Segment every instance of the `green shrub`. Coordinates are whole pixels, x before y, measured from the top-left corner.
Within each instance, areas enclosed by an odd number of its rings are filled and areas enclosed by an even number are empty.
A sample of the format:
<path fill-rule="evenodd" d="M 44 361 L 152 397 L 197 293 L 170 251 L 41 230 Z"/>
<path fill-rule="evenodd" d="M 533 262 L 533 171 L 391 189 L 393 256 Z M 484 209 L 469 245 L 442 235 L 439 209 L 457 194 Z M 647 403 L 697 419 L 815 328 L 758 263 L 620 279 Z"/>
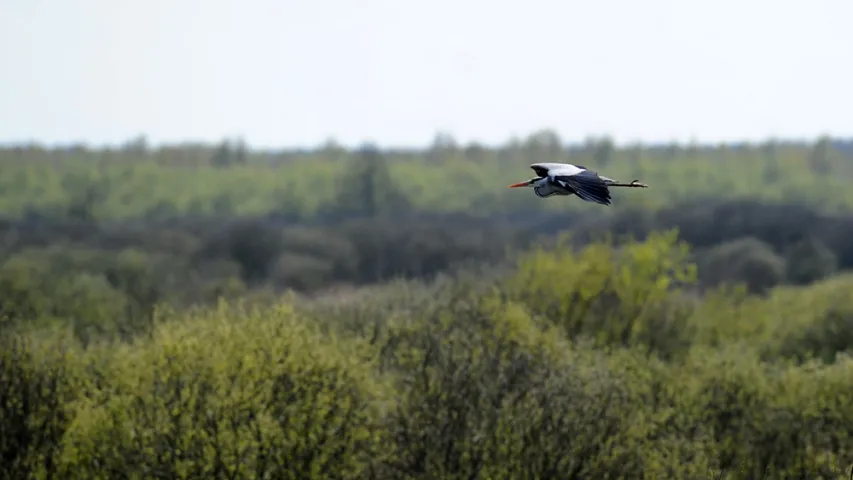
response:
<path fill-rule="evenodd" d="M 749 290 L 756 293 L 764 293 L 785 280 L 787 266 L 784 259 L 775 253 L 770 245 L 760 240 L 753 238 L 743 238 L 723 243 L 712 248 L 701 256 L 699 263 L 699 270 L 700 276 L 705 284 L 713 286 L 725 283 L 737 283 L 744 282 Z"/>
<path fill-rule="evenodd" d="M 8 327 L 30 322 L 44 314 L 49 308 L 50 300 L 48 292 L 45 288 L 47 266 L 41 261 L 31 258 L 12 257 L 5 260 L 0 266 L 0 326 Z"/>
<path fill-rule="evenodd" d="M 397 448 L 396 456 L 386 466 L 383 478 L 516 478 L 520 475 L 541 478 L 600 478 L 637 468 L 639 456 L 627 448 L 632 421 L 638 421 L 636 405 L 625 385 L 609 375 L 605 359 L 587 350 L 573 353 L 552 328 L 544 330 L 525 313 L 521 305 L 505 302 L 487 292 L 462 286 L 447 292 L 450 299 L 446 305 L 421 312 L 423 316 L 392 331 L 379 353 L 396 374 L 401 397 L 386 421 Z"/>
<path fill-rule="evenodd" d="M 224 307 L 160 324 L 149 339 L 139 339 L 129 345 L 109 344 L 91 348 L 85 363 L 100 385 L 80 401 L 77 413 L 64 440 L 62 472 L 95 478 L 119 476 L 166 476 L 170 478 L 270 477 L 281 478 L 362 478 L 388 450 L 384 447 L 378 419 L 385 387 L 373 377 L 371 367 L 349 355 L 350 349 L 316 333 L 284 306 L 277 310 L 251 311 Z"/>
<path fill-rule="evenodd" d="M 34 252 L 27 252 L 10 258 L 0 266 L 0 313 L 4 314 L 6 327 L 27 328 L 36 328 L 60 321 L 69 323 L 82 340 L 87 341 L 92 335 L 115 334 L 132 325 L 132 319 L 127 316 L 128 297 L 125 293 L 114 288 L 103 275 L 71 267 L 63 268 L 61 262 L 54 263 L 48 258 L 38 258 Z M 81 258 L 70 256 L 65 261 L 72 262 Z"/>
<path fill-rule="evenodd" d="M 567 237 L 563 237 L 552 250 L 541 249 L 520 255 L 517 261 L 517 272 L 505 284 L 509 296 L 523 303 L 533 314 L 561 327 L 569 337 L 588 336 L 594 338 L 598 345 L 628 346 L 643 345 L 649 350 L 667 356 L 683 351 L 689 343 L 688 321 L 693 305 L 682 296 L 682 288 L 695 280 L 695 267 L 688 262 L 689 251 L 686 245 L 677 241 L 677 232 L 671 231 L 665 234 L 655 234 L 643 242 L 630 242 L 618 248 L 606 242 L 590 244 L 575 252 Z"/>
<path fill-rule="evenodd" d="M 786 254 L 786 262 L 787 268 L 786 275 L 789 282 L 796 284 L 808 284 L 829 276 L 838 269 L 838 260 L 836 254 L 817 238 L 809 236 L 789 248 Z"/>
<path fill-rule="evenodd" d="M 833 363 L 839 353 L 850 352 L 853 347 L 853 297 L 850 293 L 853 283 L 839 278 L 833 281 L 816 284 L 809 288 L 799 291 L 796 297 L 802 305 L 792 316 L 790 312 L 784 318 L 788 321 L 785 329 L 781 330 L 767 347 L 768 354 L 772 354 L 802 362 L 809 359 L 818 359 L 826 363 Z M 779 291 L 778 296 L 786 295 L 793 296 L 792 292 Z M 785 318 L 797 316 L 796 320 Z M 780 298 L 777 303 L 782 303 Z"/>
<path fill-rule="evenodd" d="M 736 479 L 763 478 L 840 478 L 846 465 L 853 460 L 853 444 L 848 432 L 853 425 L 849 411 L 849 401 L 838 389 L 840 376 L 831 370 L 821 370 L 814 367 L 792 367 L 760 363 L 754 352 L 734 346 L 715 350 L 697 349 L 683 366 L 677 368 L 673 383 L 676 393 L 673 406 L 692 428 L 684 429 L 684 440 L 693 443 L 708 460 L 714 477 Z M 848 375 L 850 366 L 846 364 L 844 370 Z"/>
<path fill-rule="evenodd" d="M 0 335 L 0 478 L 7 479 L 29 478 L 38 471 L 46 478 L 58 477 L 64 435 L 74 417 L 74 401 L 82 386 L 77 383 L 73 362 L 68 361 L 68 352 L 61 343 L 28 340 L 20 336 Z"/>
<path fill-rule="evenodd" d="M 278 256 L 270 273 L 271 280 L 281 286 L 288 286 L 298 290 L 316 290 L 323 286 L 330 284 L 333 277 L 334 267 L 330 261 L 306 255 L 290 253 L 285 253 Z"/>
<path fill-rule="evenodd" d="M 55 317 L 69 321 L 77 337 L 85 343 L 101 336 L 125 334 L 131 336 L 143 330 L 144 326 L 136 323 L 134 317 L 127 315 L 129 300 L 125 294 L 113 288 L 104 276 L 83 273 L 59 279 L 54 289 L 55 303 L 52 313 Z"/>
<path fill-rule="evenodd" d="M 18 309 L 29 328 L 0 336 L 0 478 L 566 478 L 682 479 L 843 478 L 853 458 L 853 412 L 850 391 L 853 369 L 846 326 L 851 315 L 851 277 L 840 276 L 805 287 L 776 287 L 759 296 L 728 285 L 699 294 L 690 289 L 695 274 L 686 248 L 672 232 L 621 245 L 603 242 L 575 249 L 566 241 L 517 256 L 516 270 L 476 270 L 428 282 L 400 281 L 368 288 L 335 290 L 313 297 L 253 291 L 253 307 L 238 303 L 188 310 L 154 309 L 147 334 L 111 339 L 111 302 L 127 294 L 100 275 L 48 278 L 58 295 L 40 297 L 43 319 Z M 45 273 L 27 269 L 33 258 L 19 257 L 1 270 L 21 285 Z M 131 287 L 139 270 L 129 267 L 120 277 Z M 44 311 L 77 320 L 63 326 Z M 129 255 L 124 266 L 140 265 Z"/>

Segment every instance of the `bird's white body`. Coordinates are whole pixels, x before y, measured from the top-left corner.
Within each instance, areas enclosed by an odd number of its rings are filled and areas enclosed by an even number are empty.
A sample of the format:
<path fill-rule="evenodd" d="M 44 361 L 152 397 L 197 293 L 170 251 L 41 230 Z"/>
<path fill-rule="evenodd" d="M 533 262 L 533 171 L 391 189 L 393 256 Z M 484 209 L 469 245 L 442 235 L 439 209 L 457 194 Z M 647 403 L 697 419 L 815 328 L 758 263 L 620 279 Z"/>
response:
<path fill-rule="evenodd" d="M 647 187 L 635 181 L 630 184 L 621 184 L 610 178 L 602 176 L 595 172 L 589 170 L 582 166 L 562 163 L 537 163 L 529 165 L 538 176 L 526 182 L 518 183 L 510 186 L 511 188 L 524 187 L 532 187 L 536 195 L 542 198 L 558 195 L 562 196 L 575 195 L 586 201 L 610 206 L 611 200 L 609 187 L 614 186 L 641 187 Z"/>

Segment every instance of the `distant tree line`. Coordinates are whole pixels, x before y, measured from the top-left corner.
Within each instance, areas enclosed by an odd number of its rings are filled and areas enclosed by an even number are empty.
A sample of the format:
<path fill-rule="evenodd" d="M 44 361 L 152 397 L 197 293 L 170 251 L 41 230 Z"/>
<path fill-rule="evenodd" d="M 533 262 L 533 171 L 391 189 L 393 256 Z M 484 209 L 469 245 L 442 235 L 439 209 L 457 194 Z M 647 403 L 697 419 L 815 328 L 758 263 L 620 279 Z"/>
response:
<path fill-rule="evenodd" d="M 552 130 L 541 130 L 498 146 L 461 145 L 448 133 L 438 133 L 430 146 L 420 149 L 384 149 L 369 143 L 349 149 L 330 139 L 316 148 L 269 151 L 252 150 L 242 139 L 225 139 L 214 145 L 192 144 L 152 147 L 143 136 L 118 147 L 96 149 L 83 145 L 49 149 L 35 145 L 0 147 L 0 163 L 6 168 L 0 179 L 0 217 L 85 221 L 137 217 L 164 219 L 189 215 L 251 215 L 275 213 L 296 218 L 367 216 L 388 211 L 474 211 L 480 214 L 568 209 L 581 209 L 575 202 L 542 202 L 501 188 L 507 181 L 528 175 L 527 164 L 549 161 L 578 163 L 625 180 L 642 178 L 656 188 L 619 202 L 637 201 L 652 209 L 704 195 L 806 204 L 830 211 L 853 211 L 853 194 L 847 186 L 853 178 L 853 141 L 822 136 L 809 143 L 770 139 L 759 143 L 707 145 L 691 143 L 617 145 L 610 136 L 591 137 L 580 143 L 568 144 Z"/>

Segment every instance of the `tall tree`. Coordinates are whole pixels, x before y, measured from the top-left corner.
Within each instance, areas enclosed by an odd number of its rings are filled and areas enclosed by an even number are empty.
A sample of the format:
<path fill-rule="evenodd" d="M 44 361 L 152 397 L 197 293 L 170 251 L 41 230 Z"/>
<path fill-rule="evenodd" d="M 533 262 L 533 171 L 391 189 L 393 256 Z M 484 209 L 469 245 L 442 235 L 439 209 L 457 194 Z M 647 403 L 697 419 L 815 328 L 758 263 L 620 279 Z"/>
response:
<path fill-rule="evenodd" d="M 232 152 L 230 142 L 226 139 L 220 142 L 216 147 L 209 161 L 211 165 L 220 168 L 227 168 L 231 163 Z"/>
<path fill-rule="evenodd" d="M 144 155 L 148 153 L 149 149 L 147 137 L 144 135 L 138 135 L 124 142 L 121 149 L 127 153 L 131 153 L 137 155 Z"/>
<path fill-rule="evenodd" d="M 778 159 L 778 144 L 776 140 L 771 138 L 762 145 L 762 149 L 764 161 L 763 176 L 765 182 L 770 183 L 776 182 L 780 176 L 780 171 Z"/>
<path fill-rule="evenodd" d="M 236 140 L 231 157 L 231 164 L 246 164 L 248 160 L 248 147 L 245 142 L 245 140 L 241 137 Z"/>
<path fill-rule="evenodd" d="M 690 141 L 688 143 L 685 154 L 692 159 L 698 157 L 699 153 L 699 145 L 697 140 L 695 137 L 691 137 Z"/>
<path fill-rule="evenodd" d="M 427 152 L 427 156 L 430 161 L 437 162 L 441 162 L 446 161 L 449 157 L 453 156 L 458 149 L 458 145 L 456 140 L 453 135 L 447 132 L 437 132 L 433 139 L 432 143 Z"/>
<path fill-rule="evenodd" d="M 319 148 L 320 152 L 325 159 L 336 161 L 343 160 L 347 155 L 347 150 L 334 138 L 328 137 Z"/>
<path fill-rule="evenodd" d="M 595 168 L 603 168 L 609 165 L 613 159 L 615 151 L 615 145 L 611 137 L 605 136 L 594 141 L 593 148 L 593 159 L 595 164 Z"/>
<path fill-rule="evenodd" d="M 813 173 L 820 175 L 828 175 L 832 173 L 831 149 L 832 149 L 830 136 L 822 135 L 816 142 L 812 148 L 808 158 L 809 166 Z"/>
<path fill-rule="evenodd" d="M 335 210 L 352 214 L 373 217 L 383 213 L 404 211 L 408 209 L 409 203 L 407 198 L 392 179 L 385 157 L 375 145 L 367 143 L 361 146 L 349 168 L 344 169 L 339 179 L 338 198 L 334 203 Z"/>
<path fill-rule="evenodd" d="M 549 129 L 545 129 L 534 132 L 528 136 L 524 143 L 523 147 L 532 163 L 554 161 L 558 161 L 563 149 L 562 141 L 558 134 L 553 130 Z"/>

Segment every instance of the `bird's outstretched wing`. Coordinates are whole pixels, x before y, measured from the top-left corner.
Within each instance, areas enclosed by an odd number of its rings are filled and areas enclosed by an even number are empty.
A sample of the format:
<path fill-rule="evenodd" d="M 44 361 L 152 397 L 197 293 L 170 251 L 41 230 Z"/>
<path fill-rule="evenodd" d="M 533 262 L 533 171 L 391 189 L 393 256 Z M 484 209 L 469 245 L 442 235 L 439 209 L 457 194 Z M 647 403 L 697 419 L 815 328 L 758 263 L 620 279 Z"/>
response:
<path fill-rule="evenodd" d="M 552 181 L 565 188 L 573 190 L 577 196 L 586 201 L 603 205 L 611 205 L 611 196 L 606 181 L 600 177 L 597 173 L 587 170 L 583 170 L 579 172 L 568 170 L 556 170 L 548 173 Z"/>
<path fill-rule="evenodd" d="M 538 177 L 544 177 L 548 176 L 549 172 L 556 171 L 572 171 L 574 172 L 586 169 L 586 167 L 564 163 L 542 162 L 540 163 L 535 163 L 530 165 L 530 168 L 535 172 Z"/>

